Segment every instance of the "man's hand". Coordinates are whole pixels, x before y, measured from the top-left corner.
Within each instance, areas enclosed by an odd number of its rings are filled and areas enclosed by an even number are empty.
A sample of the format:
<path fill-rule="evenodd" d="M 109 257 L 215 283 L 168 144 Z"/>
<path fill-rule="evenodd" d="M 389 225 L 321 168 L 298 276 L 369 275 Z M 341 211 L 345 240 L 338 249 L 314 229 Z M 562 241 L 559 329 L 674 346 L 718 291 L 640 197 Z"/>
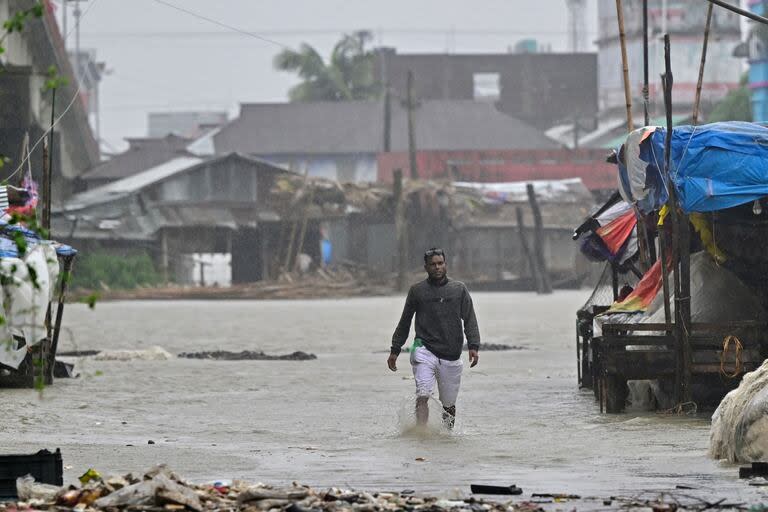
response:
<path fill-rule="evenodd" d="M 391 353 L 388 358 L 387 363 L 388 366 L 391 371 L 397 371 L 396 361 L 398 356 L 398 354 L 393 354 Z"/>
<path fill-rule="evenodd" d="M 470 363 L 470 368 L 475 367 L 478 363 L 479 359 L 479 355 L 477 350 L 471 349 L 469 351 L 469 357 L 471 364 Z"/>

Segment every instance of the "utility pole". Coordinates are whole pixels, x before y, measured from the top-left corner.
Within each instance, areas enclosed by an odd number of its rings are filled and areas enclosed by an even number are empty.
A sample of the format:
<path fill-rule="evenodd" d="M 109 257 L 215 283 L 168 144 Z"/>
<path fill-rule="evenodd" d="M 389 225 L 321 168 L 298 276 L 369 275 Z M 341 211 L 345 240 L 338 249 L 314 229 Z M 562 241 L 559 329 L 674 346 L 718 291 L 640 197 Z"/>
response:
<path fill-rule="evenodd" d="M 76 57 L 76 65 L 75 74 L 78 84 L 81 80 L 81 66 L 80 43 L 80 21 L 82 13 L 80 9 L 80 0 L 75 0 L 75 8 L 73 13 L 75 18 L 76 40 L 76 45 L 75 49 Z"/>
<path fill-rule="evenodd" d="M 418 180 L 419 176 L 416 159 L 416 145 L 415 141 L 414 112 L 416 105 L 414 100 L 413 87 L 413 83 L 414 79 L 412 70 L 409 70 L 407 74 L 407 114 L 408 134 L 409 156 L 409 163 L 411 175 L 411 179 Z"/>
<path fill-rule="evenodd" d="M 386 153 L 391 151 L 391 96 L 390 85 L 386 83 L 384 94 L 384 105 L 383 150 Z"/>

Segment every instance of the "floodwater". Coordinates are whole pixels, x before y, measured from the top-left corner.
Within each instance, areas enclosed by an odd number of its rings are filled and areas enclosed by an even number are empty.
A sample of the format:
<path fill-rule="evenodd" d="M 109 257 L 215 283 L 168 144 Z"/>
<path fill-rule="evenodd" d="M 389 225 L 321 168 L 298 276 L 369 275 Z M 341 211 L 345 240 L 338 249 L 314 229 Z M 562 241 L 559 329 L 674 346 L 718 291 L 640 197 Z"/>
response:
<path fill-rule="evenodd" d="M 60 350 L 147 348 L 157 344 L 172 352 L 212 350 L 261 350 L 276 354 L 301 350 L 317 354 L 318 360 L 301 362 L 188 360 L 109 362 L 78 359 L 79 379 L 59 380 L 40 397 L 30 390 L 2 391 L 1 452 L 22 453 L 45 447 L 63 449 L 66 481 L 71 481 L 91 466 L 104 473 L 140 472 L 161 461 L 192 481 L 241 478 L 275 484 L 296 481 L 312 485 L 395 490 L 411 489 L 445 495 L 467 491 L 470 483 L 516 484 L 528 492 L 569 492 L 583 495 L 610 496 L 671 491 L 758 501 L 761 490 L 737 479 L 738 468 L 707 459 L 709 416 L 681 417 L 652 414 L 601 415 L 590 391 L 577 389 L 575 351 L 575 309 L 586 299 L 586 292 L 558 292 L 548 297 L 517 293 L 474 294 L 483 341 L 523 346 L 523 350 L 481 353 L 480 364 L 472 370 L 466 365 L 458 406 L 458 424 L 454 434 L 431 431 L 418 436 L 410 429 L 413 385 L 407 354 L 400 355 L 398 373 L 388 371 L 385 362 L 392 332 L 402 307 L 402 297 L 307 301 L 135 302 L 100 303 L 93 312 L 83 305 L 69 306 L 64 321 L 70 329 Z"/>

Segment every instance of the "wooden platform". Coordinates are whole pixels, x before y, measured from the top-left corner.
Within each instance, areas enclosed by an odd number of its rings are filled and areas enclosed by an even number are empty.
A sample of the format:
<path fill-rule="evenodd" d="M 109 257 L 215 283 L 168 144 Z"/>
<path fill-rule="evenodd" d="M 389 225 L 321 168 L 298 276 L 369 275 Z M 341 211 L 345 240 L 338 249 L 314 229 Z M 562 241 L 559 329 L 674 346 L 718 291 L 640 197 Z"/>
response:
<path fill-rule="evenodd" d="M 624 408 L 628 392 L 627 380 L 656 380 L 665 387 L 673 388 L 677 362 L 675 340 L 670 327 L 664 324 L 605 324 L 603 328 L 603 335 L 595 339 L 584 335 L 583 324 L 577 335 L 580 385 L 593 389 L 602 409 L 609 413 L 621 412 Z M 719 324 L 693 324 L 690 336 L 692 362 L 691 369 L 693 383 L 706 382 L 706 392 L 693 395 L 694 402 L 703 406 L 717 404 L 727 392 L 736 387 L 744 374 L 759 367 L 768 355 L 768 326 L 754 322 L 734 322 Z M 728 350 L 724 355 L 724 340 L 732 335 Z M 737 341 L 741 345 L 737 355 Z"/>

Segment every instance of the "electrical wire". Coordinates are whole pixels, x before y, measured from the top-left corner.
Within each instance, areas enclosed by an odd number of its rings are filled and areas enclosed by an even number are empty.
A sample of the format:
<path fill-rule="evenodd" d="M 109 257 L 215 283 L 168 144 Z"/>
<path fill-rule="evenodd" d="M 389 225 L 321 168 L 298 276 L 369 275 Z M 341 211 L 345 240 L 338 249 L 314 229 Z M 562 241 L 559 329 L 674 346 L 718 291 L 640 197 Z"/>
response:
<path fill-rule="evenodd" d="M 227 29 L 277 46 L 282 48 L 292 50 L 289 46 L 274 40 L 246 30 L 241 29 L 190 10 L 179 6 L 164 0 L 153 0 L 153 1 L 189 15 Z"/>

